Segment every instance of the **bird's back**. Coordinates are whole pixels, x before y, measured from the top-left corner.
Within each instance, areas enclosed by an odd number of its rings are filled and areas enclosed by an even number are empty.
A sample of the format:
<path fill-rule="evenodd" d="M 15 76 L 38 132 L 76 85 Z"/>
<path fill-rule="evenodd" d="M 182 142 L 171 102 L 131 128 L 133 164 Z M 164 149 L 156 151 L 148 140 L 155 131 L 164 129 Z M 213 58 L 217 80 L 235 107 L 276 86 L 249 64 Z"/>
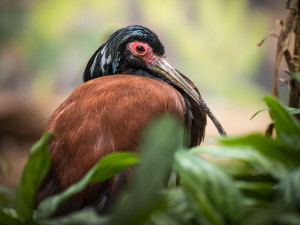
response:
<path fill-rule="evenodd" d="M 102 157 L 107 154 L 118 151 L 137 151 L 142 131 L 149 122 L 156 117 L 166 113 L 172 114 L 178 117 L 184 125 L 188 108 L 182 95 L 172 86 L 162 81 L 140 76 L 122 74 L 122 75 L 105 76 L 91 80 L 83 84 L 76 89 L 65 102 L 62 103 L 50 119 L 45 131 L 53 131 L 54 135 L 50 138 L 49 145 L 52 160 L 51 167 L 38 192 L 37 197 L 37 203 L 48 196 L 60 192 L 84 176 L 85 173 Z M 88 206 L 92 206 L 96 208 L 98 212 L 102 212 L 107 206 L 107 203 L 118 194 L 119 190 L 126 182 L 131 173 L 130 169 L 122 173 L 107 181 L 99 184 L 91 185 L 82 192 L 65 202 L 58 210 L 56 215 L 64 214 L 68 212 Z"/>

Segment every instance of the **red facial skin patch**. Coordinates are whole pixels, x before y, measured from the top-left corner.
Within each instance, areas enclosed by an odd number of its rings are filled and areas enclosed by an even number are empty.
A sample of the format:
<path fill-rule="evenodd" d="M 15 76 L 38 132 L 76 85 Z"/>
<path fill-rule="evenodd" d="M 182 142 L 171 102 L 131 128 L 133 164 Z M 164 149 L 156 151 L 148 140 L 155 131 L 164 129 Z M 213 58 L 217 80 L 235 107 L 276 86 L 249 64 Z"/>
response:
<path fill-rule="evenodd" d="M 146 43 L 137 41 L 136 42 L 132 42 L 128 44 L 128 47 L 131 52 L 135 55 L 143 59 L 150 65 L 152 65 L 152 63 L 157 57 L 152 51 L 151 47 Z"/>

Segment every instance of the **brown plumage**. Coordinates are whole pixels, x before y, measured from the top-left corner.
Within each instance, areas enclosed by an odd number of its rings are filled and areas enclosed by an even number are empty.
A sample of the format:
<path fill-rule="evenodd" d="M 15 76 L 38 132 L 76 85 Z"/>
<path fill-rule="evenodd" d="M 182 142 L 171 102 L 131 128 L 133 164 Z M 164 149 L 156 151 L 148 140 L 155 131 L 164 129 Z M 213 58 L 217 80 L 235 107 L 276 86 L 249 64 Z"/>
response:
<path fill-rule="evenodd" d="M 203 101 L 197 88 L 189 79 L 171 67 L 162 57 L 164 50 L 162 45 L 155 34 L 147 28 L 139 26 L 129 26 L 114 33 L 106 43 L 92 56 L 84 73 L 84 84 L 80 85 L 69 97 L 66 101 L 61 104 L 50 119 L 45 131 L 53 131 L 55 135 L 50 138 L 49 145 L 51 156 L 51 168 L 41 184 L 37 194 L 37 204 L 46 197 L 60 192 L 82 178 L 87 171 L 105 155 L 117 151 L 138 151 L 141 135 L 146 125 L 155 118 L 166 113 L 177 116 L 190 134 L 189 146 L 198 145 L 203 140 L 206 123 L 206 113 L 210 112 Z M 64 202 L 56 212 L 56 216 L 61 215 L 86 207 L 94 207 L 100 214 L 107 210 L 122 188 L 126 184 L 132 172 L 131 168 L 104 182 L 90 185 L 83 191 Z"/>

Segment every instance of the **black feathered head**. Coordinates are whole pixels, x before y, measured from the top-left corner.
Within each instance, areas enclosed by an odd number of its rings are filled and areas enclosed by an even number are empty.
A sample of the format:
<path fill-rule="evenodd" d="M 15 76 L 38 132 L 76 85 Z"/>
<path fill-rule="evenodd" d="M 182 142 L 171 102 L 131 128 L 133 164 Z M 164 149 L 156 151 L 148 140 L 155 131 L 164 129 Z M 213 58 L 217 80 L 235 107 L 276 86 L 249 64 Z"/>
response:
<path fill-rule="evenodd" d="M 137 41 L 148 44 L 152 50 L 154 54 L 161 56 L 164 55 L 164 47 L 158 38 L 158 36 L 148 28 L 138 25 L 132 25 L 118 30 L 110 36 L 108 40 L 95 52 L 89 61 L 84 72 L 83 78 L 85 82 L 91 79 L 103 76 L 116 74 L 120 65 L 121 60 L 124 60 L 126 51 L 126 44 L 131 43 L 129 42 Z M 118 71 L 121 73 L 123 71 Z"/>

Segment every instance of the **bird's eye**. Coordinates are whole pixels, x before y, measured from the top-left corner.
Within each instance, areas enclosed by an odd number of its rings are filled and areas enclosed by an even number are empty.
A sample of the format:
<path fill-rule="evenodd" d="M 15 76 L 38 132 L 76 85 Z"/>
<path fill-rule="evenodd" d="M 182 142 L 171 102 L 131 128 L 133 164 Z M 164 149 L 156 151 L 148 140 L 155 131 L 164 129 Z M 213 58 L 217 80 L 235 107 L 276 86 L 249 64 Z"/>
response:
<path fill-rule="evenodd" d="M 145 48 L 141 45 L 138 45 L 136 48 L 137 52 L 141 52 L 139 53 L 145 52 Z"/>
<path fill-rule="evenodd" d="M 141 42 L 137 41 L 129 43 L 127 47 L 128 47 L 128 48 L 131 52 L 132 53 L 137 56 L 142 57 L 146 56 L 147 55 L 150 50 L 151 52 L 151 50 L 148 44 L 146 43 Z"/>

